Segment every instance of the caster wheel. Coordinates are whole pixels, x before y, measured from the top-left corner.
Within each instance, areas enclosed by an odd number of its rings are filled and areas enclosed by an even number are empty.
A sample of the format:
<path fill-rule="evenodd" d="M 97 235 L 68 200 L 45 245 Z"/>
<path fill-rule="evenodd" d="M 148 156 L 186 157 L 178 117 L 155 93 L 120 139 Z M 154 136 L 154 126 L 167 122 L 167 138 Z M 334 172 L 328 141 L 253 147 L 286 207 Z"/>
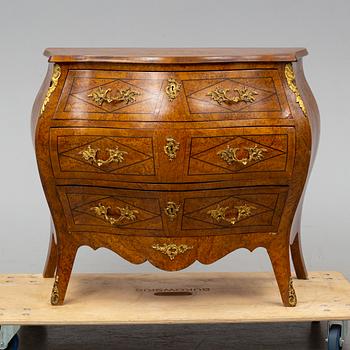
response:
<path fill-rule="evenodd" d="M 19 340 L 18 335 L 15 335 L 12 339 L 8 345 L 7 350 L 18 350 L 19 346 Z"/>
<path fill-rule="evenodd" d="M 341 331 L 342 329 L 340 325 L 337 325 L 335 324 L 331 326 L 329 330 L 328 343 L 328 350 L 340 350 L 342 349 L 341 338 Z"/>

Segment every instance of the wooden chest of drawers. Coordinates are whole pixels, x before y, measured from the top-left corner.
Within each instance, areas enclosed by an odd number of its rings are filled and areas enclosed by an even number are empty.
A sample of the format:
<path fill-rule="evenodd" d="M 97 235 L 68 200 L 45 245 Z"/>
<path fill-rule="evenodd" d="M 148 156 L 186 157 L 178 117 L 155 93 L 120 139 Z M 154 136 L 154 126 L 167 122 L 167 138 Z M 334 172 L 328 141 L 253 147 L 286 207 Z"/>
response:
<path fill-rule="evenodd" d="M 47 49 L 45 53 L 50 62 L 48 73 L 33 107 L 32 126 L 39 171 L 52 217 L 51 241 L 44 273 L 45 277 L 55 277 L 51 300 L 52 305 L 63 304 L 77 249 L 84 244 L 95 249 L 102 247 L 111 249 L 129 261 L 138 264 L 147 261 L 164 270 L 174 271 L 185 268 L 197 260 L 205 264 L 212 263 L 236 249 L 244 247 L 252 251 L 258 247 L 265 247 L 271 260 L 284 306 L 296 306 L 296 295 L 292 284 L 289 253 L 290 247 L 297 278 L 308 278 L 300 247 L 300 219 L 305 184 L 316 152 L 319 134 L 319 117 L 316 103 L 303 75 L 302 58 L 307 52 L 303 49 Z"/>

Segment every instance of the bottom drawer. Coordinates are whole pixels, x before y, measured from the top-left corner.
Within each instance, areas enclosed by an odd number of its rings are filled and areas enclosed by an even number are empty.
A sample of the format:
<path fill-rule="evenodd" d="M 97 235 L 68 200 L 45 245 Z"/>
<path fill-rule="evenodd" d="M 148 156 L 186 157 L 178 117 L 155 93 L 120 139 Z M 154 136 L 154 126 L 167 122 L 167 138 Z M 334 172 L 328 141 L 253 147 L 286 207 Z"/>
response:
<path fill-rule="evenodd" d="M 78 231 L 83 233 L 96 232 L 120 235 L 154 236 L 163 237 L 187 237 L 250 233 L 277 232 L 287 195 L 288 186 L 268 186 L 191 191 L 143 191 L 77 186 L 59 186 L 58 190 L 70 231 Z"/>

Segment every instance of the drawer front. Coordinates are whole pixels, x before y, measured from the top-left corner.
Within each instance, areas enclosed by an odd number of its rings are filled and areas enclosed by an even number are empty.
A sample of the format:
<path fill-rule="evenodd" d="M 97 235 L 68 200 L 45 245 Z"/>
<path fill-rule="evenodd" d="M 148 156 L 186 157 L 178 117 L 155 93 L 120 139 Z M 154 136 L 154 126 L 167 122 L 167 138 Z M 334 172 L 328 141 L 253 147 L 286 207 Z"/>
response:
<path fill-rule="evenodd" d="M 237 179 L 245 180 L 263 178 L 267 177 L 272 178 L 281 178 L 291 176 L 294 164 L 295 146 L 295 129 L 292 127 L 257 127 L 255 128 L 225 128 L 214 130 L 207 130 L 203 129 L 192 133 L 188 138 L 188 164 L 186 176 L 186 181 L 217 180 L 224 180 Z"/>
<path fill-rule="evenodd" d="M 203 72 L 199 73 L 185 74 L 182 80 L 191 120 L 235 119 L 236 120 L 245 119 L 276 118 L 286 118 L 290 113 L 289 108 L 280 78 L 277 70 L 263 70 L 254 69 L 250 70 L 225 71 L 221 72 Z"/>
<path fill-rule="evenodd" d="M 59 119 L 73 119 L 135 121 L 198 121 L 240 119 L 283 118 L 290 116 L 290 112 L 280 77 L 276 69 L 253 69 L 249 70 L 223 71 L 189 72 L 139 72 L 90 70 L 69 70 L 54 118 Z"/>
<path fill-rule="evenodd" d="M 257 127 L 255 128 L 239 128 L 171 130 L 167 129 L 154 130 L 146 129 L 135 129 L 79 128 L 75 129 L 65 128 L 54 128 L 50 129 L 51 156 L 54 173 L 57 178 L 86 179 L 114 181 L 141 182 L 197 182 L 231 180 L 255 180 L 269 178 L 288 178 L 292 174 L 295 150 L 295 129 L 291 127 Z"/>
<path fill-rule="evenodd" d="M 66 128 L 52 128 L 50 131 L 50 141 L 51 157 L 54 173 L 56 178 L 61 178 L 107 180 L 119 180 L 133 182 L 137 182 L 141 179 L 152 182 L 157 180 L 156 173 L 156 155 L 154 151 L 154 132 L 145 130 L 141 131 L 83 128 L 72 129 Z"/>
<path fill-rule="evenodd" d="M 277 232 L 286 199 L 288 188 L 284 186 L 241 188 L 235 188 L 220 190 L 173 192 L 141 191 L 111 189 L 94 187 L 60 186 L 58 190 L 68 223 L 70 231 L 93 232 L 99 232 L 124 235 L 171 237 L 210 236 L 230 234 Z"/>
<path fill-rule="evenodd" d="M 56 119 L 79 119 L 102 120 L 152 120 L 156 119 L 157 111 L 157 106 L 160 101 L 162 86 L 165 80 L 166 76 L 161 73 L 126 72 L 78 70 L 69 70 L 55 116 Z"/>

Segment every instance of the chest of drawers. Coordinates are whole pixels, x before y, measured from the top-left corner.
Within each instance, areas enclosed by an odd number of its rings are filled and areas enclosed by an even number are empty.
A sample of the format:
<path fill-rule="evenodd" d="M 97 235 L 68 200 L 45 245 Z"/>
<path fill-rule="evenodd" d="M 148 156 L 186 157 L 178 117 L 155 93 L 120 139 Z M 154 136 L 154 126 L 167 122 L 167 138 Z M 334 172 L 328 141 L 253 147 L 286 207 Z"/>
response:
<path fill-rule="evenodd" d="M 284 306 L 295 306 L 297 301 L 291 277 L 290 250 L 298 278 L 308 278 L 300 247 L 300 219 L 305 184 L 316 152 L 319 134 L 319 118 L 317 106 L 303 74 L 302 58 L 307 53 L 305 49 L 48 49 L 44 52 L 50 61 L 48 73 L 33 107 L 32 128 L 39 171 L 52 218 L 51 239 L 44 276 L 55 278 L 51 299 L 53 305 L 63 304 L 76 253 L 80 246 L 109 248 L 132 263 L 138 264 L 148 261 L 162 270 L 174 271 L 185 268 L 197 260 L 204 264 L 210 264 L 236 249 L 264 247 L 270 257 Z"/>

